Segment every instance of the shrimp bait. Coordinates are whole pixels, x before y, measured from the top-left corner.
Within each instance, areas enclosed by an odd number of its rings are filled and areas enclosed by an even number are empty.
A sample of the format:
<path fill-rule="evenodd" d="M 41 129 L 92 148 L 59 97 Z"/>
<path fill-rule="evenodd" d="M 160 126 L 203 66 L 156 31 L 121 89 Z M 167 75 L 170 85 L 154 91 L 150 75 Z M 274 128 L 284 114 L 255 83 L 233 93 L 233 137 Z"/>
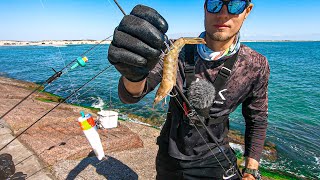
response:
<path fill-rule="evenodd" d="M 174 42 L 170 47 L 170 51 L 165 55 L 163 64 L 163 69 L 162 80 L 156 94 L 153 105 L 154 106 L 157 104 L 168 95 L 176 84 L 177 71 L 178 65 L 178 60 L 179 54 L 184 45 L 189 44 L 206 44 L 206 43 L 203 38 L 180 38 Z"/>

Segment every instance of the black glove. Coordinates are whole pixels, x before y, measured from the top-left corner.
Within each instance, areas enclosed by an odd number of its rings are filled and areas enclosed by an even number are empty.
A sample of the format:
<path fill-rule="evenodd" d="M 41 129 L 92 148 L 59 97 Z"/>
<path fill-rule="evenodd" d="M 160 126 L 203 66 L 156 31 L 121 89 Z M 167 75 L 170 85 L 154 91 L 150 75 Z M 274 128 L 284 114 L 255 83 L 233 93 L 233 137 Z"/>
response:
<path fill-rule="evenodd" d="M 165 35 L 168 29 L 168 25 L 164 18 L 155 10 L 149 7 L 141 5 L 138 5 L 133 8 L 132 12 L 124 17 L 117 28 L 115 29 L 113 39 L 109 48 L 108 57 L 109 62 L 114 65 L 119 72 L 129 80 L 133 82 L 137 82 L 142 80 L 148 76 L 149 71 L 153 69 L 160 59 L 161 52 L 165 47 L 166 36 Z"/>
<path fill-rule="evenodd" d="M 6 154 L 1 154 L 0 157 L 0 179 L 10 179 L 9 177 L 13 175 L 15 172 L 15 167 L 14 163 L 12 159 L 12 156 L 9 154 L 8 154 L 4 153 Z"/>

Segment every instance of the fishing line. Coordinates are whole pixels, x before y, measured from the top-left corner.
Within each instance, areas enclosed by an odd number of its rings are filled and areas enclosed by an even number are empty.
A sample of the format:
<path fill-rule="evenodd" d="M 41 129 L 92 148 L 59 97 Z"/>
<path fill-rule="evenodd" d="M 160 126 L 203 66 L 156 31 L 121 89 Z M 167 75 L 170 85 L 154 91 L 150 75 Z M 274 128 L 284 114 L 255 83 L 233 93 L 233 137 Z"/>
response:
<path fill-rule="evenodd" d="M 93 80 L 105 71 L 113 65 L 111 65 L 106 68 L 93 77 L 93 78 L 88 81 L 62 101 L 60 102 L 36 121 L 18 135 L 3 147 L 0 150 L 0 151 L 7 147 L 12 142 L 19 137 L 44 117 L 56 108 L 61 104 L 67 100 L 80 90 L 90 82 Z M 77 60 L 76 58 L 61 70 L 57 72 L 53 69 L 56 73 L 48 79 L 48 80 L 33 91 L 27 96 L 7 112 L 3 115 L 2 115 L 0 119 L 1 119 L 11 111 L 25 100 L 32 94 L 38 90 L 44 85 L 48 83 L 49 84 L 58 78 L 62 75 L 62 71 L 65 69 Z M 224 152 L 221 148 L 216 140 L 210 131 L 207 128 L 203 121 L 201 121 L 199 116 L 197 116 L 197 117 L 205 128 L 209 135 L 209 136 L 213 136 L 213 137 L 211 137 L 215 142 L 220 151 L 231 164 L 229 165 L 232 165 L 231 161 L 228 158 Z M 207 143 L 204 138 L 201 134 L 198 128 L 194 125 L 200 135 L 208 147 L 219 163 L 221 166 L 220 162 L 215 155 L 208 144 Z M 111 35 L 94 46 L 82 54 L 80 55 L 83 56 L 89 52 L 104 41 L 113 36 Z M 122 8 L 121 7 L 116 0 L 114 0 L 117 5 L 123 14 L 126 15 Z M 174 88 L 179 92 L 180 89 L 176 86 Z M 241 177 L 238 173 L 236 170 L 237 176 Z M 224 169 L 225 173 L 226 172 L 222 165 L 221 167 Z M 177 99 L 177 96 L 173 98 Z M 182 107 L 180 103 L 179 102 L 180 107 Z"/>
<path fill-rule="evenodd" d="M 59 71 L 56 71 L 56 70 L 52 68 L 55 73 L 55 74 L 48 78 L 45 82 L 40 85 L 29 94 L 26 96 L 21 100 L 5 113 L 0 117 L 0 121 L 1 120 L 8 114 L 23 102 L 27 99 L 33 94 L 38 91 L 47 84 L 49 85 L 50 84 L 54 81 L 60 77 L 64 74 L 63 71 L 65 70 L 72 64 L 76 61 L 77 61 L 77 58 L 76 58 L 69 63 Z M 91 51 L 93 49 L 105 41 L 111 38 L 114 35 L 111 35 L 106 38 L 102 40 L 80 55 L 81 57 L 85 55 Z"/>
<path fill-rule="evenodd" d="M 208 147 L 210 151 L 214 156 L 217 161 L 222 169 L 223 169 L 225 173 L 226 171 L 214 153 L 212 149 L 206 141 L 202 134 L 201 134 L 199 129 L 197 127 L 192 121 L 189 116 L 187 116 L 189 120 L 190 123 L 194 126 L 196 130 L 199 134 L 201 138 L 205 143 L 207 147 Z M 180 89 L 176 86 L 174 86 L 174 89 L 177 91 L 174 96 L 170 96 L 173 97 L 184 112 L 185 114 L 189 114 L 184 108 L 181 104 L 177 97 L 178 94 L 183 94 Z M 210 137 L 214 140 L 220 152 L 223 152 L 226 159 L 232 164 L 231 162 L 219 145 L 213 137 L 211 137 L 210 133 L 208 133 Z M 200 117 L 197 116 L 198 119 L 206 129 L 207 132 L 209 132 L 209 131 L 203 121 L 200 120 Z M 157 73 L 160 75 L 161 79 L 162 77 L 162 76 L 160 72 Z M 163 68 L 162 64 L 160 64 L 162 68 Z"/>
<path fill-rule="evenodd" d="M 66 73 L 68 78 L 71 85 L 70 84 L 72 91 L 74 91 L 74 85 L 71 80 L 69 73 Z M 57 47 L 59 51 L 60 57 L 62 60 L 65 67 L 66 65 L 66 64 L 61 52 L 59 47 Z M 75 97 L 76 100 L 78 100 L 77 95 Z M 66 71 L 69 72 L 69 70 Z"/>
<path fill-rule="evenodd" d="M 85 54 L 88 55 L 90 55 L 88 54 L 92 55 L 94 54 L 103 47 L 105 46 L 101 45 L 100 45 L 103 41 L 99 43 L 95 48 L 91 48 L 91 49 L 90 53 Z M 75 103 L 75 102 L 79 104 L 81 103 L 79 99 L 81 97 L 78 97 L 82 94 L 85 94 L 83 93 L 79 94 L 76 94 L 76 96 L 74 100 L 69 100 L 72 102 L 70 102 L 71 104 Z M 69 80 L 71 85 L 73 85 L 72 81 L 69 75 L 68 76 Z M 60 55 L 63 60 L 62 54 L 59 47 L 58 47 L 60 54 Z M 66 69 L 65 73 L 67 73 L 71 70 L 67 69 Z M 71 86 L 71 87 L 74 92 L 74 88 L 73 87 L 75 86 Z M 90 90 L 94 87 L 93 86 L 88 89 Z M 63 61 L 65 66 L 66 66 L 65 61 Z M 108 39 L 112 36 L 107 37 L 109 38 L 105 38 Z M 100 46 L 97 48 L 96 48 L 99 44 Z M 94 58 L 90 58 L 88 59 L 92 59 Z M 88 90 L 85 92 L 86 93 Z"/>
<path fill-rule="evenodd" d="M 113 66 L 111 65 L 110 65 L 101 71 L 88 81 L 75 91 L 73 92 L 68 96 L 47 112 L 41 117 L 24 130 L 10 141 L 4 146 L 0 149 L 1 152 L 4 148 L 5 148 L 15 140 L 23 134 L 37 123 L 48 114 L 55 109 L 61 104 L 65 102 L 75 94 L 77 93 L 84 87 L 89 83 L 95 79 L 104 72 L 111 67 Z M 64 73 L 62 72 L 68 67 L 78 59 L 75 59 L 72 61 L 59 71 L 58 72 L 53 69 L 55 73 L 55 74 L 48 78 L 45 82 L 40 85 L 34 90 L 15 105 L 8 111 L 3 115 L 0 117 L 0 121 L 4 117 L 34 93 L 44 86 L 46 84 L 50 84 L 61 76 L 61 75 L 66 73 L 69 71 L 67 71 Z M 112 37 L 113 35 L 110 36 L 101 41 L 97 44 L 93 46 L 85 52 L 80 55 L 83 56 L 92 50 L 103 42 Z"/>
<path fill-rule="evenodd" d="M 206 142 L 205 138 L 203 136 L 200 132 L 198 128 L 196 126 L 191 120 L 189 116 L 187 116 L 192 124 L 195 128 L 199 134 L 202 139 L 202 140 Z M 207 142 L 206 145 L 209 149 L 212 154 L 214 154 L 215 159 L 216 159 L 221 167 L 222 167 L 224 171 L 226 171 L 218 159 L 215 155 L 212 149 L 208 144 Z M 181 108 L 182 110 L 183 108 L 184 113 L 188 113 L 183 107 L 182 105 L 176 96 L 174 96 L 174 97 L 178 103 Z M 221 151 L 220 147 L 219 150 Z"/>
<path fill-rule="evenodd" d="M 119 12 L 115 10 L 117 10 L 115 6 L 114 8 L 114 4 L 111 3 L 110 0 L 107 0 L 111 6 L 115 11 L 116 12 L 118 13 Z M 108 8 L 107 4 L 106 5 Z"/>
<path fill-rule="evenodd" d="M 42 1 L 43 0 L 40 0 L 40 2 L 42 6 L 43 9 L 45 9 L 44 5 Z"/>
<path fill-rule="evenodd" d="M 78 99 L 80 99 L 83 95 L 87 93 L 93 88 L 95 87 L 93 86 L 92 86 L 89 88 L 84 92 L 80 94 L 79 93 Z M 74 104 L 76 102 L 80 103 L 79 102 L 79 100 L 70 100 L 70 104 Z"/>
<path fill-rule="evenodd" d="M 197 118 L 201 123 L 210 137 L 214 142 L 217 146 L 220 152 L 223 153 L 224 156 L 228 162 L 231 167 L 230 169 L 226 171 L 223 167 L 218 159 L 211 149 L 208 144 L 202 136 L 199 130 L 196 125 L 192 122 L 189 116 L 187 116 L 189 119 L 191 123 L 197 130 L 200 135 L 210 150 L 217 160 L 224 171 L 225 174 L 231 170 L 235 168 L 234 166 L 223 150 L 221 148 L 218 142 L 215 137 L 198 115 L 194 109 L 193 106 L 191 106 L 186 98 L 180 89 L 176 86 L 173 87 L 173 88 L 183 99 L 196 114 L 195 114 Z M 117 1 L 118 0 L 114 0 L 114 1 L 123 14 L 126 15 L 126 14 L 122 8 Z M 240 178 L 242 178 L 242 177 L 237 170 L 234 171 L 236 171 L 234 175 L 236 175 Z M 177 97 L 175 96 L 174 97 L 177 101 Z M 233 177 L 234 176 L 229 176 L 229 178 Z M 183 109 L 183 111 L 185 111 L 183 107 L 181 106 Z"/>
<path fill-rule="evenodd" d="M 69 104 L 76 104 L 80 105 L 83 101 L 84 100 L 78 100 L 80 99 L 86 94 L 94 88 L 94 86 L 89 87 L 91 88 L 86 88 L 88 89 L 83 92 L 84 93 L 80 93 L 78 94 L 78 98 L 73 100 L 70 100 Z M 91 98 L 90 96 L 89 98 Z"/>
<path fill-rule="evenodd" d="M 218 162 L 222 168 L 223 168 L 225 173 L 233 169 L 235 170 L 235 174 L 240 178 L 242 178 L 242 177 L 236 169 L 233 168 L 235 168 L 235 164 L 234 166 L 233 164 L 225 153 L 220 146 L 216 138 L 213 134 L 207 127 L 203 121 L 201 119 L 194 109 L 193 106 L 191 106 L 186 98 L 182 92 L 179 87 L 175 86 L 174 87 L 174 88 L 180 96 L 181 96 L 191 109 L 193 111 L 196 113 L 195 115 L 200 122 L 202 126 L 203 126 L 210 137 L 214 142 L 219 150 L 223 155 L 228 162 L 228 164 L 232 167 L 228 170 L 226 172 L 222 165 L 221 164 L 220 162 L 212 151 L 211 148 L 210 150 L 215 157 Z M 202 138 L 208 147 L 210 148 L 207 142 L 205 140 L 202 136 L 197 126 L 194 124 L 189 116 L 187 116 L 190 121 L 189 121 L 195 128 L 199 133 Z M 180 106 L 186 114 L 187 113 L 190 114 L 187 112 L 185 112 L 184 108 L 181 105 L 176 96 L 174 98 L 178 101 Z"/>
<path fill-rule="evenodd" d="M 68 103 L 72 104 L 77 103 L 80 105 L 83 100 L 80 101 L 79 99 L 80 99 L 86 94 L 94 88 L 96 87 L 93 86 L 91 86 L 88 88 L 83 92 L 79 93 L 77 99 L 73 100 L 69 100 L 71 101 Z M 110 88 L 109 90 L 110 92 L 112 88 Z M 110 97 L 111 99 L 111 95 L 110 93 Z M 114 95 L 113 98 L 115 98 Z"/>
<path fill-rule="evenodd" d="M 208 133 L 211 139 L 213 139 L 219 150 L 225 157 L 229 164 L 233 166 L 232 162 L 230 160 L 221 148 L 214 136 L 204 123 L 205 122 L 201 121 L 199 116 L 197 115 L 196 115 L 198 120 L 202 123 L 202 125 Z M 213 151 L 208 144 L 202 135 L 197 127 L 191 120 L 189 116 L 187 116 L 191 123 L 195 128 L 196 130 L 199 134 L 202 139 L 205 143 L 207 147 L 208 147 L 210 151 L 214 156 L 215 158 L 218 162 L 222 169 L 223 169 L 225 173 L 226 171 L 222 165 L 213 152 Z M 177 97 L 178 94 L 181 95 L 183 94 L 181 90 L 176 86 L 174 86 L 174 88 L 177 92 L 173 95 L 170 95 L 170 97 L 173 97 L 178 103 L 181 108 L 184 112 L 184 113 L 189 114 L 183 107 Z M 160 72 L 157 73 L 160 75 L 161 79 L 162 77 L 162 76 Z M 162 64 L 160 64 L 162 68 L 163 68 Z M 241 177 L 240 175 L 239 177 Z"/>
<path fill-rule="evenodd" d="M 33 91 L 25 97 L 19 102 L 15 105 L 13 107 L 0 117 L 0 121 L 1 120 L 14 109 L 34 93 L 38 91 L 47 84 L 48 85 L 49 85 L 54 81 L 60 77 L 64 74 L 66 74 L 62 72 L 65 70 L 67 70 L 66 73 L 68 72 L 67 67 L 68 67 L 76 61 L 77 61 L 77 58 L 76 58 L 62 68 L 60 71 L 56 71 L 56 70 L 52 68 L 52 70 L 56 73 L 49 78 L 43 83 L 40 85 Z M 81 57 L 86 55 L 87 54 L 99 45 L 105 41 L 106 41 L 112 37 L 114 35 L 111 35 L 106 38 L 102 40 L 80 55 Z M 43 91 L 45 89 L 44 87 Z"/>
<path fill-rule="evenodd" d="M 99 76 L 100 75 L 105 71 L 111 67 L 113 66 L 111 65 L 108 66 L 97 74 L 92 78 L 84 84 L 79 88 L 64 99 L 51 109 L 47 112 L 41 117 L 33 123 L 23 131 L 15 137 L 8 143 L 0 149 L 1 152 L 4 148 L 5 148 L 10 144 L 24 133 L 38 122 L 44 117 L 59 106 L 59 105 L 63 103 L 70 98 L 76 93 L 79 91 L 89 83 Z"/>
<path fill-rule="evenodd" d="M 229 165 L 234 168 L 234 166 L 233 164 L 222 149 L 221 148 L 216 138 L 201 119 L 196 112 L 193 107 L 189 102 L 187 98 L 185 97 L 183 93 L 178 86 L 174 86 L 173 89 L 177 92 L 173 95 L 169 95 L 174 98 L 176 98 L 175 99 L 184 112 L 184 113 L 189 114 L 183 107 L 177 97 L 177 95 L 180 95 L 182 98 L 187 104 L 195 114 L 195 115 L 205 129 L 208 134 L 210 137 L 214 142 L 219 150 L 224 156 L 228 162 Z M 214 156 L 225 173 L 233 169 L 231 168 L 226 171 L 219 161 L 206 141 L 200 132 L 197 126 L 194 124 L 189 116 L 187 116 L 189 120 L 189 121 L 195 128 L 205 143 L 206 145 Z M 237 170 L 235 170 L 236 175 L 240 178 L 242 178 L 242 177 Z M 159 71 L 158 73 L 162 79 L 162 75 Z M 169 47 L 167 55 L 171 49 Z M 162 66 L 164 65 L 160 64 L 162 68 L 164 67 Z M 172 43 L 172 41 L 168 41 L 171 43 Z M 163 57 L 164 59 L 164 56 Z"/>

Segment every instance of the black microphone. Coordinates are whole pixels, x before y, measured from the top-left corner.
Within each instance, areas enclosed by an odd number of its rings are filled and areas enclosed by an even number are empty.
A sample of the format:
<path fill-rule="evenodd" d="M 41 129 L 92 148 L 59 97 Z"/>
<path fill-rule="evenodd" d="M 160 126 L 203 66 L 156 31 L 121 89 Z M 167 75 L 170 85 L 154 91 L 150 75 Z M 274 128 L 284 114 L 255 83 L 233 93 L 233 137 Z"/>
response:
<path fill-rule="evenodd" d="M 196 111 L 198 115 L 202 116 L 205 119 L 210 118 L 209 114 L 210 108 L 213 105 L 215 97 L 216 92 L 215 88 L 212 83 L 204 79 L 201 79 L 197 78 L 196 80 L 192 82 L 187 93 L 189 102 L 193 107 Z"/>
<path fill-rule="evenodd" d="M 197 78 L 196 80 L 192 82 L 187 93 L 190 104 L 194 107 L 198 109 L 202 109 L 211 107 L 213 104 L 215 97 L 216 92 L 215 88 L 212 83 L 204 79 L 201 79 Z"/>

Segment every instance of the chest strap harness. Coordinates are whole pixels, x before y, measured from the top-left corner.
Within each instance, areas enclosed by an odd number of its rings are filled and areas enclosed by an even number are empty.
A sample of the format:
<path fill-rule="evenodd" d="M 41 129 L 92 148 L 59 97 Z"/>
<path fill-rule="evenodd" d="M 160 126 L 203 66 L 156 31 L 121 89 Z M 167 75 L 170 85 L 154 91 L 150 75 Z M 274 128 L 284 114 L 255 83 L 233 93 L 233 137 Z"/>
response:
<path fill-rule="evenodd" d="M 184 49 L 185 48 L 180 57 L 185 63 L 184 71 L 185 77 L 184 96 L 182 96 L 183 102 L 184 112 L 184 118 L 183 118 L 186 123 L 193 124 L 200 126 L 202 126 L 198 119 L 195 115 L 198 114 L 203 122 L 208 126 L 214 124 L 218 124 L 224 122 L 228 119 L 229 115 L 222 116 L 215 118 L 210 117 L 209 112 L 210 108 L 201 109 L 197 109 L 193 108 L 186 97 L 186 95 L 192 82 L 196 80 L 195 71 L 195 57 L 196 45 L 185 45 Z M 224 87 L 228 79 L 231 74 L 231 71 L 234 65 L 237 60 L 239 50 L 237 53 L 227 60 L 224 63 L 222 67 L 219 71 L 216 78 L 213 83 L 213 85 L 216 91 L 216 95 Z M 191 119 L 192 123 L 189 122 Z"/>
<path fill-rule="evenodd" d="M 218 140 L 215 136 L 212 131 L 208 129 L 208 126 L 212 124 L 217 124 L 223 122 L 228 119 L 228 115 L 222 117 L 216 118 L 210 118 L 208 109 L 207 112 L 208 122 L 205 117 L 201 117 L 195 109 L 190 103 L 186 96 L 178 86 L 173 87 L 173 93 L 180 95 L 174 99 L 180 103 L 182 98 L 183 105 L 184 107 L 184 111 L 187 112 L 184 116 L 184 121 L 190 125 L 195 127 L 198 131 L 200 133 L 198 129 L 199 126 L 203 127 L 206 131 L 208 135 L 214 142 L 219 150 L 219 152 L 223 154 L 227 161 L 230 166 L 230 168 L 226 170 L 221 166 L 224 170 L 223 179 L 229 179 L 236 175 L 241 179 L 242 175 L 237 171 L 236 166 L 230 160 L 222 148 L 219 144 Z M 185 50 L 180 53 L 181 60 L 187 60 L 185 64 L 186 64 L 185 69 L 185 83 L 187 86 L 183 87 L 187 89 L 191 84 L 191 82 L 195 80 L 195 64 L 194 59 L 195 45 L 186 45 Z M 231 70 L 237 59 L 238 52 L 225 62 L 223 66 L 220 70 L 213 84 L 217 91 L 224 86 L 227 80 L 231 73 Z M 207 145 L 206 140 L 201 136 Z M 217 158 L 214 152 L 213 155 Z M 190 119 L 187 121 L 185 120 Z"/>

